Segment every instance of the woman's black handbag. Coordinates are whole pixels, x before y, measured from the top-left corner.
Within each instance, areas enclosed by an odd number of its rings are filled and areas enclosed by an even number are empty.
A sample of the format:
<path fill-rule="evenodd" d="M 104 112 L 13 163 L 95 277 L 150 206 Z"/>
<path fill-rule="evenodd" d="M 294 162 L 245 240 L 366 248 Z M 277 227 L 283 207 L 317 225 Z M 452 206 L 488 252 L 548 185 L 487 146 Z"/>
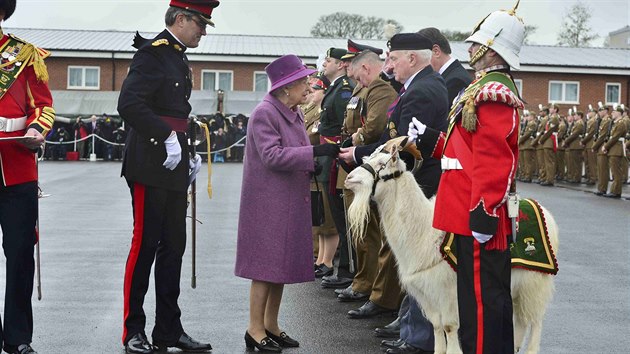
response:
<path fill-rule="evenodd" d="M 325 220 L 325 215 L 323 199 L 323 192 L 319 189 L 319 185 L 315 176 L 314 178 L 317 190 L 315 191 L 311 191 L 311 206 L 312 222 L 312 226 L 320 226 L 324 224 Z"/>

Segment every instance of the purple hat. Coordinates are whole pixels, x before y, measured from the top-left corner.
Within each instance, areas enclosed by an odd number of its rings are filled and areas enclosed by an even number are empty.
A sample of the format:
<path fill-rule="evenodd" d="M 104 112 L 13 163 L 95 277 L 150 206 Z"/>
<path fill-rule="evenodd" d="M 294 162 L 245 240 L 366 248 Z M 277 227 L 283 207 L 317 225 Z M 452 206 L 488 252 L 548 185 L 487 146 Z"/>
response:
<path fill-rule="evenodd" d="M 304 64 L 301 59 L 294 55 L 285 55 L 275 60 L 265 67 L 265 70 L 272 85 L 269 91 L 273 91 L 285 85 L 310 75 L 317 72 L 317 70 L 307 68 Z"/>

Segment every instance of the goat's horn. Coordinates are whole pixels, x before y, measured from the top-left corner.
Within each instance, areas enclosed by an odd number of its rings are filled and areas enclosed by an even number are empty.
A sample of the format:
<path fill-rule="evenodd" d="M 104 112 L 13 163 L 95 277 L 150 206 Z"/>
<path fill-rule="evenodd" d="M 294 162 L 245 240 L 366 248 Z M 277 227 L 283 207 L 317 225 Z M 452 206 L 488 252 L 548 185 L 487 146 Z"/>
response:
<path fill-rule="evenodd" d="M 405 140 L 405 147 L 404 145 L 403 151 L 405 151 L 409 153 L 417 160 L 422 160 L 422 156 L 420 152 L 417 148 L 415 143 L 413 142 L 409 142 L 407 137 L 407 140 Z"/>

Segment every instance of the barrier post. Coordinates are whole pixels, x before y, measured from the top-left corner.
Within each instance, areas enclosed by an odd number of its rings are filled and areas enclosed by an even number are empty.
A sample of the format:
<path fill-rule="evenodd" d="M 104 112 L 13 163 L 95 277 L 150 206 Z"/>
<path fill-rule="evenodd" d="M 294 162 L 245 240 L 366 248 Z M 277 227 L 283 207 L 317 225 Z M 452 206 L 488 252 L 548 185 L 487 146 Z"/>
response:
<path fill-rule="evenodd" d="M 96 161 L 95 146 L 95 137 L 93 133 L 92 135 L 92 149 L 89 160 L 92 162 Z"/>

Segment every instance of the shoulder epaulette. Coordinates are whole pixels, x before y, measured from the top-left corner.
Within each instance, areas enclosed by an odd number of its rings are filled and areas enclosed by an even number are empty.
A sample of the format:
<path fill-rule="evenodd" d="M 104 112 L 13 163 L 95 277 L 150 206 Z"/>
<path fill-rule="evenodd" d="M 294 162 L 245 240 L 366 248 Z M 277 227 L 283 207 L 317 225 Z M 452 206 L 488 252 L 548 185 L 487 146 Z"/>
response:
<path fill-rule="evenodd" d="M 515 108 L 521 109 L 525 107 L 521 99 L 505 85 L 501 83 L 497 82 L 488 82 L 479 88 L 479 89 L 475 96 L 475 106 L 482 102 L 497 102 L 506 104 Z"/>
<path fill-rule="evenodd" d="M 167 39 L 163 38 L 162 39 L 158 39 L 152 42 L 151 45 L 155 47 L 163 45 L 169 45 L 169 41 Z"/>
<path fill-rule="evenodd" d="M 19 42 L 21 46 L 17 55 L 15 58 L 15 62 L 20 62 L 33 67 L 36 77 L 40 81 L 47 82 L 49 77 L 48 74 L 44 59 L 51 55 L 49 51 L 39 48 L 32 44 L 10 33 L 9 37 L 15 41 Z"/>
<path fill-rule="evenodd" d="M 475 132 L 477 123 L 476 106 L 483 102 L 498 102 L 503 103 L 515 108 L 520 109 L 524 108 L 523 102 L 513 90 L 508 85 L 515 87 L 510 77 L 502 73 L 494 73 L 486 74 L 480 79 L 472 83 L 459 98 L 458 103 L 463 104 L 462 117 L 462 127 L 470 132 Z M 452 111 L 456 109 L 455 105 Z"/>

